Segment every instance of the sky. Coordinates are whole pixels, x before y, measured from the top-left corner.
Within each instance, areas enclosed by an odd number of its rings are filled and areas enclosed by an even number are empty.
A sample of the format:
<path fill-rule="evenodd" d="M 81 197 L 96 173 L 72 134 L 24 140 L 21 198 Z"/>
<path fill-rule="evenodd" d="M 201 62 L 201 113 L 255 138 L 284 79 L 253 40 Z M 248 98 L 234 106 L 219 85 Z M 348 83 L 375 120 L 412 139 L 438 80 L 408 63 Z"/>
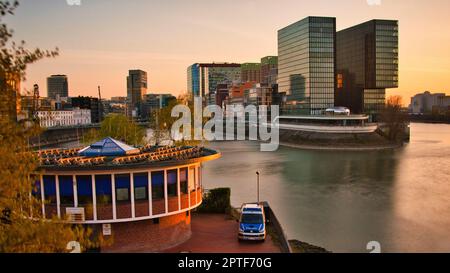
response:
<path fill-rule="evenodd" d="M 450 93 L 450 0 L 316 0 L 312 1 L 294 0 L 81 0 L 81 5 L 68 5 L 67 1 L 78 0 L 22 0 L 14 16 L 8 16 L 6 22 L 15 32 L 14 41 L 25 40 L 30 48 L 39 47 L 43 49 L 59 48 L 61 54 L 57 58 L 43 60 L 28 67 L 26 81 L 22 83 L 22 89 L 31 90 L 34 83 L 40 84 L 41 95 L 46 96 L 46 78 L 53 74 L 66 74 L 69 78 L 69 96 L 97 96 L 97 85 L 102 87 L 102 97 L 126 96 L 126 78 L 129 69 L 141 69 L 148 72 L 149 88 L 148 92 L 181 94 L 186 92 L 188 65 L 199 62 L 258 62 L 260 58 L 269 55 L 277 55 L 277 30 L 308 16 L 331 16 L 337 18 L 337 31 L 373 19 L 397 19 L 400 27 L 399 54 L 399 88 L 388 90 L 388 95 L 401 95 L 406 105 L 414 94 L 425 91 Z"/>

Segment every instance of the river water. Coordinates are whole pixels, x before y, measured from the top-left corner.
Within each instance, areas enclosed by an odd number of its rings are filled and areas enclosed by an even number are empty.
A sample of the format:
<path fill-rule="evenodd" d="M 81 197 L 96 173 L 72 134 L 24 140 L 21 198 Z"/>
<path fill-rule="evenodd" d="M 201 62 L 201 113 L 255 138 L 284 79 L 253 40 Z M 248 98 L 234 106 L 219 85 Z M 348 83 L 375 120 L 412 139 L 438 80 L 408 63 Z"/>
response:
<path fill-rule="evenodd" d="M 239 207 L 241 203 L 256 201 L 256 171 L 260 172 L 260 192 L 261 200 L 268 201 L 276 213 L 290 239 L 296 239 L 323 247 L 334 252 L 368 252 L 366 248 L 368 241 L 379 241 L 382 252 L 450 252 L 450 125 L 423 124 L 413 123 L 411 127 L 411 142 L 403 148 L 396 150 L 353 152 L 303 150 L 281 146 L 277 152 L 260 152 L 258 142 L 214 142 L 207 145 L 222 152 L 222 158 L 204 165 L 204 188 L 230 187 L 232 191 L 232 204 Z"/>
<path fill-rule="evenodd" d="M 222 152 L 222 158 L 204 164 L 203 183 L 205 188 L 230 187 L 232 191 L 231 197 L 232 205 L 238 207 L 244 202 L 256 202 L 256 171 L 260 171 L 260 200 L 268 201 L 275 212 L 289 238 L 299 240 L 323 247 L 334 252 L 368 252 L 366 248 L 368 242 L 375 241 L 380 242 L 382 252 L 450 252 L 450 125 L 412 123 L 411 128 L 411 142 L 403 148 L 395 150 L 353 152 L 304 150 L 280 146 L 277 152 L 259 152 L 259 142 L 212 142 L 207 145 Z M 59 146 L 66 147 L 83 146 L 78 143 L 70 143 Z"/>

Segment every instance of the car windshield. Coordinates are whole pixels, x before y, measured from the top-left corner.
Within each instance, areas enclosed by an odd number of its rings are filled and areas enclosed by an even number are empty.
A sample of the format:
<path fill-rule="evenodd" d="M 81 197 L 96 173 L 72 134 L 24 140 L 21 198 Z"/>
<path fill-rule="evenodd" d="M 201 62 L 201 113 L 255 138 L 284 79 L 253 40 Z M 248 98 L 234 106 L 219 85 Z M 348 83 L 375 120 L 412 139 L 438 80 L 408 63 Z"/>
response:
<path fill-rule="evenodd" d="M 261 214 L 242 214 L 241 221 L 241 223 L 250 224 L 262 224 L 263 222 L 263 218 Z"/>

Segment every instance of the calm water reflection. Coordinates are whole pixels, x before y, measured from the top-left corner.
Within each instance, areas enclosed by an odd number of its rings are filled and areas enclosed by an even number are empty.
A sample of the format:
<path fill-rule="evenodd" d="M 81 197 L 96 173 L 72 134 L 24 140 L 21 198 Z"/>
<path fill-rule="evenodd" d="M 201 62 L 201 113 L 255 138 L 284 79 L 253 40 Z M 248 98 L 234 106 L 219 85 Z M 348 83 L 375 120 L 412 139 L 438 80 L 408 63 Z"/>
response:
<path fill-rule="evenodd" d="M 252 142 L 225 142 L 208 144 L 224 153 L 223 157 L 216 161 L 205 164 L 204 175 L 205 188 L 232 187 L 232 204 L 237 207 L 243 202 L 256 201 L 256 170 L 261 171 L 261 199 L 268 200 L 280 219 L 289 237 L 315 244 L 336 252 L 365 252 L 367 242 L 376 240 L 381 243 L 383 252 L 393 252 L 450 251 L 450 125 L 411 124 L 412 140 L 405 148 L 394 151 L 354 152 L 320 151 L 308 151 L 282 147 L 277 152 L 269 153 L 259 152 L 259 144 Z"/>

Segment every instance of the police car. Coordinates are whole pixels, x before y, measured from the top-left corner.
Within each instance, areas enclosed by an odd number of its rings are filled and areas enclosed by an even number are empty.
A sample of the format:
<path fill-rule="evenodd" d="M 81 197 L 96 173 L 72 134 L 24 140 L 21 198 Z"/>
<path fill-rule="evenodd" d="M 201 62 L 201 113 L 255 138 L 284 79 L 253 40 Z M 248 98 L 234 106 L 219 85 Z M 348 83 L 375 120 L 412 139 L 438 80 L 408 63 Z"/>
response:
<path fill-rule="evenodd" d="M 264 241 L 266 237 L 266 231 L 265 216 L 263 206 L 259 204 L 244 204 L 241 208 L 241 213 L 239 223 L 239 231 L 238 238 L 241 242 L 241 240 Z"/>

